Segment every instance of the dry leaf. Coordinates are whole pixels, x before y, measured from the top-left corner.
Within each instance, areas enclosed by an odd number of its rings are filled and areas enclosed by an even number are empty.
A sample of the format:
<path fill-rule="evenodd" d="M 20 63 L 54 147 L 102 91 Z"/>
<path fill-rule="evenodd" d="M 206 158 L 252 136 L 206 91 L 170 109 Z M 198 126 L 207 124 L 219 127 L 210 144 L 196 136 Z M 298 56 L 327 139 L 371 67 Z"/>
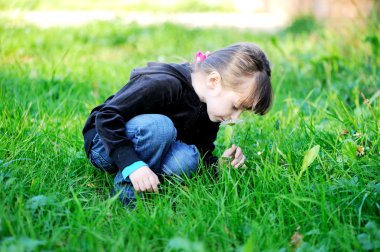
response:
<path fill-rule="evenodd" d="M 363 146 L 359 145 L 358 147 L 357 145 L 357 153 L 355 154 L 362 156 L 366 155 L 365 154 L 365 151 Z"/>
<path fill-rule="evenodd" d="M 348 132 L 347 128 L 346 130 L 345 128 L 341 133 L 342 136 L 346 135 Z"/>
<path fill-rule="evenodd" d="M 303 237 L 305 236 L 299 233 L 300 227 L 297 227 L 297 228 L 296 232 L 292 235 L 291 239 L 290 244 L 295 251 L 297 249 L 302 245 L 303 241 Z"/>

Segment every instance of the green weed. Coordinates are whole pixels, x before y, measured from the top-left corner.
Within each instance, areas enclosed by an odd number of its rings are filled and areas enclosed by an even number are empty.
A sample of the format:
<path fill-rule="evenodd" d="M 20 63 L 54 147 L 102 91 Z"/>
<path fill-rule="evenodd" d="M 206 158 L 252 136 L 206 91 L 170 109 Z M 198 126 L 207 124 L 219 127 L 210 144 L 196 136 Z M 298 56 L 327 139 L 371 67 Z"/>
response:
<path fill-rule="evenodd" d="M 77 28 L 52 28 L 43 30 L 27 25 L 15 25 L 3 19 L 0 30 L 0 251 L 54 250 L 63 251 L 335 251 L 373 251 L 379 249 L 380 179 L 380 110 L 378 37 L 369 29 L 351 27 L 337 31 L 321 28 L 295 37 L 293 32 L 270 35 L 224 29 L 189 29 L 169 24 L 148 27 L 100 22 Z M 244 114 L 244 123 L 221 128 L 216 143 L 215 154 L 221 154 L 225 147 L 233 143 L 243 147 L 247 159 L 246 168 L 236 170 L 226 165 L 220 166 L 218 179 L 205 167 L 200 168 L 202 173 L 183 184 L 166 181 L 158 194 L 138 201 L 136 210 L 124 209 L 117 199 L 109 196 L 113 177 L 94 170 L 85 158 L 81 130 L 90 110 L 126 83 L 132 68 L 144 65 L 148 61 L 169 61 L 180 62 L 192 59 L 197 50 L 215 50 L 238 41 L 251 41 L 260 45 L 267 53 L 272 64 L 275 102 L 270 113 L 263 117 Z"/>

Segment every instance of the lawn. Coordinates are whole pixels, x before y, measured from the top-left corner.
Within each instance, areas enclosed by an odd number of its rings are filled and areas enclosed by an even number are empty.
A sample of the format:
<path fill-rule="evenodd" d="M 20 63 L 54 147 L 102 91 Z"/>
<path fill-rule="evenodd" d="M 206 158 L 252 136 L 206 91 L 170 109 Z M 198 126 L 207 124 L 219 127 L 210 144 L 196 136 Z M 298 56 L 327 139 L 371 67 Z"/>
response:
<path fill-rule="evenodd" d="M 1 20 L 0 35 L 0 251 L 296 251 L 380 251 L 380 53 L 379 20 L 376 16 L 365 25 L 349 25 L 336 29 L 328 28 L 305 17 L 286 30 L 273 34 L 260 34 L 229 29 L 191 29 L 170 24 L 142 27 L 114 22 L 96 22 L 82 27 L 41 29 L 23 24 L 15 24 L 9 20 Z M 109 196 L 113 180 L 112 176 L 94 170 L 85 157 L 81 130 L 91 109 L 100 103 L 126 83 L 132 68 L 145 65 L 149 61 L 180 62 L 192 59 L 197 50 L 215 50 L 238 41 L 252 41 L 261 46 L 267 54 L 272 64 L 275 102 L 271 111 L 263 117 L 244 114 L 244 123 L 222 127 L 218 135 L 215 154 L 219 154 L 232 143 L 242 146 L 247 157 L 246 168 L 236 170 L 226 165 L 221 167 L 217 178 L 205 167 L 200 168 L 202 173 L 183 184 L 165 182 L 158 193 L 138 201 L 136 210 L 125 209 L 117 199 Z"/>

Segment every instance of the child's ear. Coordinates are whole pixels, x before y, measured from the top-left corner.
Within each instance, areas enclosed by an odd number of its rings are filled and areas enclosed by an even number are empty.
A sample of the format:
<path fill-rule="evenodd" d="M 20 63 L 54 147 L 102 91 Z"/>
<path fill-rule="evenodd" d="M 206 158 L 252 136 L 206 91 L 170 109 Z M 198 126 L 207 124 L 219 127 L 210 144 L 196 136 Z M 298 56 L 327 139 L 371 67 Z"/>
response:
<path fill-rule="evenodd" d="M 221 78 L 220 74 L 216 71 L 212 71 L 207 77 L 207 84 L 210 89 L 217 89 L 221 88 Z"/>

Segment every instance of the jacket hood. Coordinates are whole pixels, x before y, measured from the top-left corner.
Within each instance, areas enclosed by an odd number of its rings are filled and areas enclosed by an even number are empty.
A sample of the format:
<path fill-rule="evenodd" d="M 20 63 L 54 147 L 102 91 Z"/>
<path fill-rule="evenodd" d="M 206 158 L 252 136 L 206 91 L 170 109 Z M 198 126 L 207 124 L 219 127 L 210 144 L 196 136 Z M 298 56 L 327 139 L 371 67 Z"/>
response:
<path fill-rule="evenodd" d="M 134 78 L 135 76 L 147 74 L 168 74 L 173 76 L 180 80 L 183 83 L 191 86 L 192 88 L 191 75 L 191 67 L 189 63 L 175 64 L 177 63 L 167 63 L 149 62 L 146 67 L 142 67 L 133 69 L 131 73 L 130 79 Z"/>

